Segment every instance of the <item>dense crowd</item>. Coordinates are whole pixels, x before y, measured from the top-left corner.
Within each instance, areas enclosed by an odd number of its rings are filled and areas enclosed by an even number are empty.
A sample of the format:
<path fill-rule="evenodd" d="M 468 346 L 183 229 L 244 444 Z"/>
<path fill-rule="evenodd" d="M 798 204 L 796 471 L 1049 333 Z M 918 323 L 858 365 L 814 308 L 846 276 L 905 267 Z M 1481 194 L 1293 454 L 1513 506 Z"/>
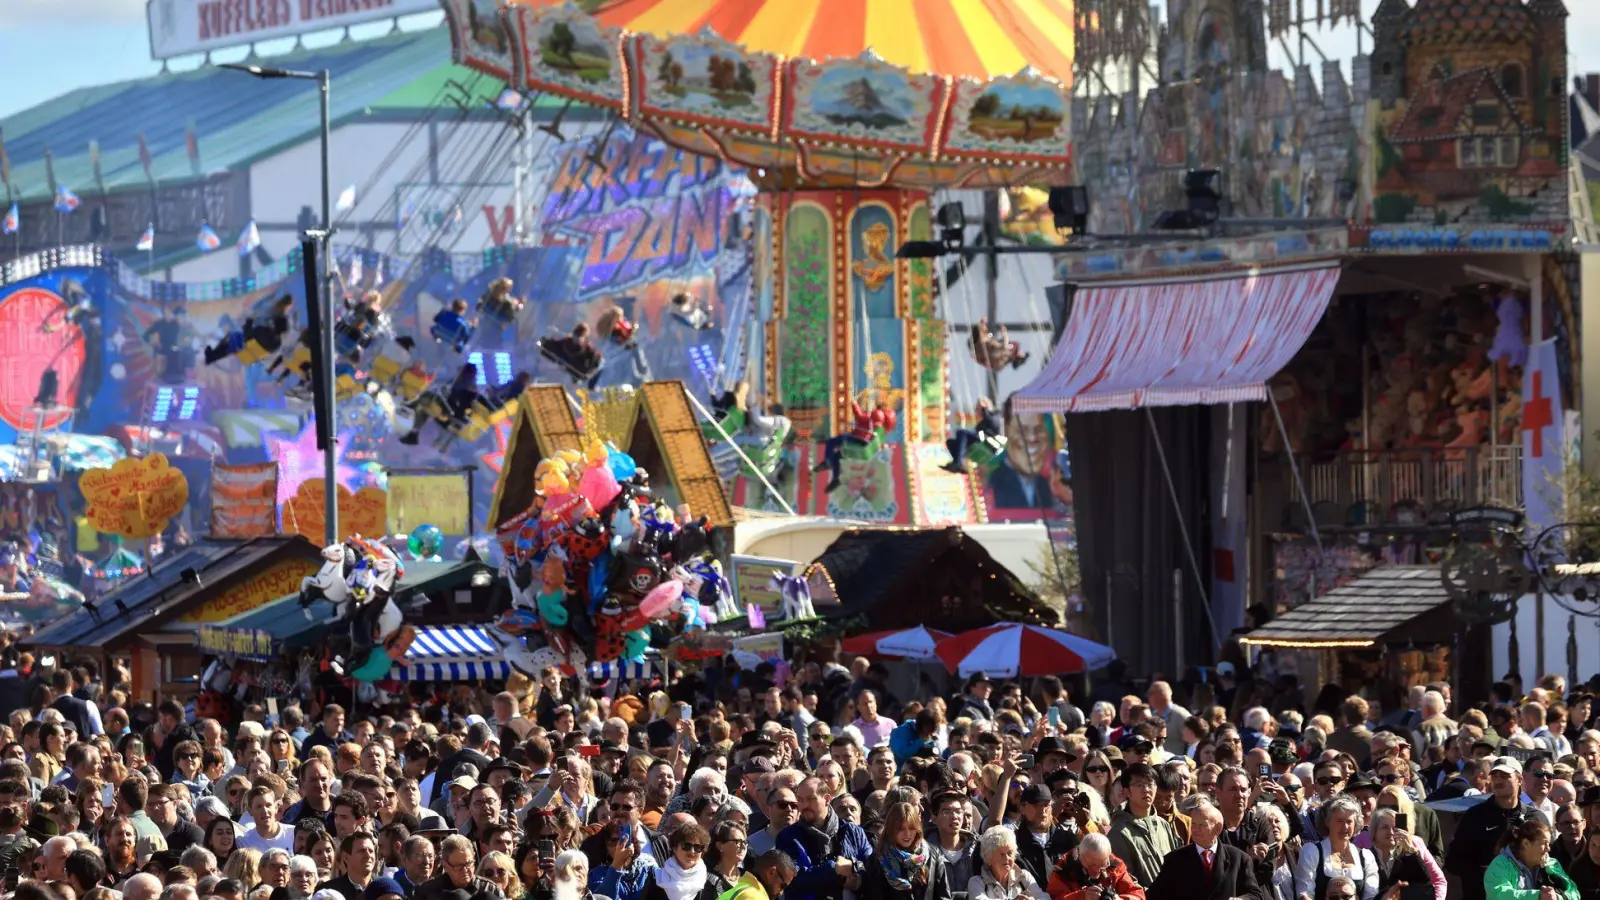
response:
<path fill-rule="evenodd" d="M 16 900 L 362 900 L 778 900 L 1070 900 L 1230 898 L 1277 900 L 1445 900 L 1452 883 L 1463 898 L 1600 899 L 1600 739 L 1589 694 L 1552 675 L 1527 691 L 1506 682 L 1483 704 L 1457 704 L 1443 683 L 1391 694 L 1388 709 L 1332 689 L 1308 705 L 1221 665 L 1204 685 L 1153 680 L 1136 693 L 1120 666 L 1104 674 L 1089 697 L 1072 697 L 1056 677 L 997 683 L 976 675 L 946 697 L 924 679 L 916 697 L 893 697 L 886 669 L 867 660 L 689 676 L 670 685 L 614 685 L 597 694 L 551 670 L 537 681 L 515 677 L 495 694 L 480 685 L 445 686 L 387 707 L 348 711 L 335 702 L 243 706 L 235 722 L 196 717 L 179 702 L 129 703 L 125 671 L 42 667 L 23 657 L 0 672 L 0 703 L 13 709 L 0 731 L 0 872 Z M 1276 706 L 1243 705 L 1270 695 Z"/>

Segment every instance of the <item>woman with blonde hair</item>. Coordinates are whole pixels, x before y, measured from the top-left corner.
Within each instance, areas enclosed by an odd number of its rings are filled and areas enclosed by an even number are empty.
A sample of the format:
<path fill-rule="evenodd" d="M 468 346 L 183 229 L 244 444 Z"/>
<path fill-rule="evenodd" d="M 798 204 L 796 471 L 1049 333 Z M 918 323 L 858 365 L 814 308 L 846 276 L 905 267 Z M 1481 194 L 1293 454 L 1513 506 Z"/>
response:
<path fill-rule="evenodd" d="M 499 888 L 503 897 L 515 899 L 523 897 L 523 889 L 513 859 L 504 852 L 492 851 L 484 855 L 478 864 L 476 873 L 478 877 L 488 880 Z"/>
<path fill-rule="evenodd" d="M 294 743 L 289 733 L 280 728 L 272 731 L 266 741 L 266 751 L 274 771 L 282 771 L 295 772 L 299 770 L 299 764 Z M 287 766 L 279 765 L 287 759 Z"/>
<path fill-rule="evenodd" d="M 1379 869 L 1379 897 L 1386 896 L 1394 890 L 1394 900 L 1446 900 L 1448 885 L 1444 874 L 1423 841 L 1403 828 L 1401 824 L 1409 824 L 1411 814 L 1398 812 L 1393 805 L 1385 805 L 1375 811 L 1369 828 L 1362 836 L 1373 850 Z M 1404 793 L 1396 785 L 1384 789 Z M 1380 797 L 1380 804 L 1389 799 Z"/>
<path fill-rule="evenodd" d="M 1100 750 L 1093 750 L 1086 757 L 1082 769 L 1083 783 L 1092 788 L 1094 793 L 1098 794 L 1101 801 L 1107 806 L 1111 806 L 1111 787 L 1116 774 L 1112 766 L 1110 757 Z"/>
<path fill-rule="evenodd" d="M 259 850 L 241 847 L 236 849 L 227 859 L 222 868 L 223 877 L 235 879 L 244 884 L 247 891 L 260 884 L 259 866 L 261 855 Z"/>

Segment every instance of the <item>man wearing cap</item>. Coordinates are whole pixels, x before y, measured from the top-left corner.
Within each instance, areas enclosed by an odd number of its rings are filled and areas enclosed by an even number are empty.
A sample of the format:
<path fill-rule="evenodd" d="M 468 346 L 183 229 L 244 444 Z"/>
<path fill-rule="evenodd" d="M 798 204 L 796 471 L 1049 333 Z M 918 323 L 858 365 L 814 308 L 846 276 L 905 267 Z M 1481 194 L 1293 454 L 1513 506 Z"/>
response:
<path fill-rule="evenodd" d="M 381 877 L 370 882 L 362 892 L 361 900 L 406 900 L 407 896 L 405 890 L 395 878 L 387 877 Z"/>
<path fill-rule="evenodd" d="M 984 673 L 978 672 L 969 677 L 961 704 L 952 720 L 963 717 L 978 721 L 988 722 L 994 718 L 994 712 L 988 701 L 992 688 L 991 680 Z"/>
<path fill-rule="evenodd" d="M 1183 738 L 1183 727 L 1185 722 L 1191 715 L 1190 711 L 1172 702 L 1172 688 L 1166 681 L 1153 681 L 1147 692 L 1150 712 L 1165 723 L 1167 737 L 1163 748 L 1170 754 L 1183 754 L 1186 748 Z"/>
<path fill-rule="evenodd" d="M 1498 843 L 1509 819 L 1519 812 L 1529 816 L 1542 816 L 1538 811 L 1520 802 L 1523 768 L 1518 761 L 1508 756 L 1496 758 L 1491 767 L 1491 798 L 1468 809 L 1459 818 L 1444 866 L 1449 873 L 1456 875 L 1461 884 L 1463 900 L 1486 900 L 1484 874 L 1498 852 Z"/>
<path fill-rule="evenodd" d="M 1076 760 L 1076 755 L 1056 736 L 1046 736 L 1038 741 L 1034 748 L 1035 762 L 1033 773 L 1036 779 L 1043 780 L 1056 771 L 1067 767 Z"/>
<path fill-rule="evenodd" d="M 1022 789 L 1018 803 L 1019 816 L 1015 822 L 1006 823 L 1016 834 L 1018 864 L 1028 871 L 1040 885 L 1048 883 L 1053 861 L 1047 849 L 1051 834 L 1051 793 L 1044 784 L 1032 783 Z M 1009 785 L 1014 771 L 1008 762 L 1002 776 L 1004 785 Z M 996 809 L 1001 805 L 1003 787 L 996 792 Z M 991 809 L 991 818 L 995 811 Z"/>

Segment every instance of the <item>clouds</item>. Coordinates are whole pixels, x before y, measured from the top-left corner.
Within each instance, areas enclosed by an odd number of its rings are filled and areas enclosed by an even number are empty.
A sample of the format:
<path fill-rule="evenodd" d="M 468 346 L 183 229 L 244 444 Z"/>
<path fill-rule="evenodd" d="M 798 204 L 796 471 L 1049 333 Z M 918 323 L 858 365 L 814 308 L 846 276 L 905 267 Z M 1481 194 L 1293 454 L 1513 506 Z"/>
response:
<path fill-rule="evenodd" d="M 0 28 L 60 25 L 95 25 L 118 26 L 141 23 L 145 20 L 145 0 L 3 0 L 0 4 Z"/>

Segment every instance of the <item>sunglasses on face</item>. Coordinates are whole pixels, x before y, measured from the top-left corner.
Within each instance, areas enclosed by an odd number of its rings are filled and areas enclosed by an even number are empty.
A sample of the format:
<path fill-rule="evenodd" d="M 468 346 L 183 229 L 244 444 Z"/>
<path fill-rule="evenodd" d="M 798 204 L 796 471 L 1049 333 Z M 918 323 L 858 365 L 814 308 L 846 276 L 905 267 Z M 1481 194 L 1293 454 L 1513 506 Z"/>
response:
<path fill-rule="evenodd" d="M 798 808 L 798 803 L 793 801 L 779 801 L 772 804 L 775 808 L 785 810 L 792 810 Z"/>
<path fill-rule="evenodd" d="M 1324 776 L 1316 779 L 1316 783 L 1320 786 L 1334 786 L 1343 783 L 1344 779 L 1339 777 Z"/>
<path fill-rule="evenodd" d="M 510 873 L 507 869 L 500 868 L 485 869 L 483 874 L 487 877 L 492 879 L 497 878 L 504 878 L 509 877 Z"/>
<path fill-rule="evenodd" d="M 1105 774 L 1110 772 L 1109 767 L 1101 766 L 1092 766 L 1088 767 L 1085 767 L 1084 772 L 1087 774 Z"/>
<path fill-rule="evenodd" d="M 178 755 L 178 760 L 187 761 L 197 760 L 200 758 L 199 754 L 188 753 Z"/>
<path fill-rule="evenodd" d="M 702 854 L 705 850 L 707 845 L 695 843 L 681 843 L 677 845 L 677 849 L 694 854 Z"/>
<path fill-rule="evenodd" d="M 621 804 L 613 803 L 609 805 L 612 812 L 632 812 L 636 807 L 632 804 Z"/>
<path fill-rule="evenodd" d="M 744 848 L 748 847 L 748 840 L 741 838 L 730 838 L 724 839 L 723 843 L 728 843 L 733 845 L 738 848 Z"/>
<path fill-rule="evenodd" d="M 1379 777 L 1382 782 L 1386 784 L 1392 784 L 1397 783 L 1403 780 L 1401 775 L 1398 773 L 1391 773 L 1387 774 L 1381 775 Z"/>

